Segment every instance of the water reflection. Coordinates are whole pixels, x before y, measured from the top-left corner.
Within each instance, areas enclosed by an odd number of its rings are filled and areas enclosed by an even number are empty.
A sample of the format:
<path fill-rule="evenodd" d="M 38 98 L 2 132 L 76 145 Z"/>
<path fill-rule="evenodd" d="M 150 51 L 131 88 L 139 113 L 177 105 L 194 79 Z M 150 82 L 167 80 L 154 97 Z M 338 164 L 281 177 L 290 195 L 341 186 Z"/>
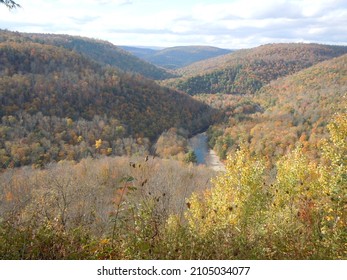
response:
<path fill-rule="evenodd" d="M 206 158 L 208 154 L 209 150 L 207 143 L 207 137 L 206 133 L 200 133 L 202 134 L 198 134 L 191 138 L 190 137 L 189 144 L 190 148 L 194 151 L 197 159 L 197 164 L 206 164 Z"/>

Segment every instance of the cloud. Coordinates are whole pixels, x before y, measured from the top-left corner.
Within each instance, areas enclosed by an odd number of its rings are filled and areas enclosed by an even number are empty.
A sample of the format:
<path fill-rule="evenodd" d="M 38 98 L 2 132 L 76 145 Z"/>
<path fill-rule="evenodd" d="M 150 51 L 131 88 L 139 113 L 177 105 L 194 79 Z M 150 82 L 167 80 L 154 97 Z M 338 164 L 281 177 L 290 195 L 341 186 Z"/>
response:
<path fill-rule="evenodd" d="M 241 38 L 247 42 L 255 41 L 254 45 L 258 45 L 262 42 L 309 41 L 313 41 L 340 44 L 346 44 L 347 40 L 347 5 L 346 1 L 336 0 L 305 0 L 301 1 L 277 0 L 265 0 L 261 1 L 239 0 L 228 4 L 201 6 L 196 9 L 197 16 L 200 20 L 200 24 L 201 28 L 196 32 L 205 36 L 216 34 L 233 43 Z M 206 23 L 211 24 L 206 27 Z"/>
<path fill-rule="evenodd" d="M 84 15 L 86 16 L 76 17 L 70 17 L 70 19 L 74 21 L 77 24 L 85 24 L 94 22 L 100 18 L 100 16 L 94 16 Z"/>
<path fill-rule="evenodd" d="M 133 1 L 129 0 L 90 0 L 91 2 L 95 2 L 96 4 L 107 5 L 116 5 L 118 6 L 129 5 L 133 4 Z"/>
<path fill-rule="evenodd" d="M 40 0 L 33 0 L 28 4 L 22 3 L 23 8 L 13 11 L 0 7 L 1 11 L 0 28 L 5 28 L 21 31 L 36 32 L 65 33 L 93 37 L 110 41 L 116 44 L 139 45 L 153 45 L 164 46 L 190 44 L 210 44 L 228 48 L 251 47 L 264 43 L 277 42 L 312 41 L 339 44 L 347 44 L 347 0 L 251 0 L 211 0 L 197 1 L 177 0 L 173 1 L 163 0 L 148 0 L 144 1 L 134 0 L 54 0 L 50 1 Z"/>
<path fill-rule="evenodd" d="M 101 5 L 106 5 L 119 6 L 132 4 L 134 2 L 131 0 L 74 0 L 73 3 L 82 6 L 82 5 L 86 6 Z M 66 0 L 61 0 L 57 1 L 64 5 L 68 4 L 69 2 L 71 6 L 72 1 Z"/>

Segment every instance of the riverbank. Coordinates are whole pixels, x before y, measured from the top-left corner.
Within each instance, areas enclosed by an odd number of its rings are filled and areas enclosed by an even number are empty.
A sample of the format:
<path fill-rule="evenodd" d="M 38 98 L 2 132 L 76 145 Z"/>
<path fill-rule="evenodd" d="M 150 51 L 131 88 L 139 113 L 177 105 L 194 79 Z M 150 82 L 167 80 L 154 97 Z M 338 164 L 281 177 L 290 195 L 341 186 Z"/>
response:
<path fill-rule="evenodd" d="M 206 157 L 205 162 L 206 160 L 205 164 L 206 166 L 211 168 L 216 171 L 226 171 L 225 165 L 221 162 L 219 158 L 215 152 L 215 151 L 210 149 Z"/>
<path fill-rule="evenodd" d="M 207 143 L 208 139 L 205 131 L 204 133 L 200 133 L 196 135 L 189 139 L 189 145 L 190 147 L 194 152 L 197 158 L 197 164 L 203 164 L 212 169 L 216 171 L 226 171 L 225 166 L 220 160 L 216 153 L 213 150 L 209 149 L 209 148 Z"/>

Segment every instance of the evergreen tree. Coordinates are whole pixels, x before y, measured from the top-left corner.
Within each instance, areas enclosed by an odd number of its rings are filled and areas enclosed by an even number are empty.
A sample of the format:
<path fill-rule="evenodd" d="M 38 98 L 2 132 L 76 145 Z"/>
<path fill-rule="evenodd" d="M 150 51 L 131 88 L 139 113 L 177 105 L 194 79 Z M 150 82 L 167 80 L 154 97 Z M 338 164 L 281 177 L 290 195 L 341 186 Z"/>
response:
<path fill-rule="evenodd" d="M 191 150 L 186 154 L 185 161 L 188 163 L 197 163 L 197 160 L 195 152 L 192 150 Z"/>

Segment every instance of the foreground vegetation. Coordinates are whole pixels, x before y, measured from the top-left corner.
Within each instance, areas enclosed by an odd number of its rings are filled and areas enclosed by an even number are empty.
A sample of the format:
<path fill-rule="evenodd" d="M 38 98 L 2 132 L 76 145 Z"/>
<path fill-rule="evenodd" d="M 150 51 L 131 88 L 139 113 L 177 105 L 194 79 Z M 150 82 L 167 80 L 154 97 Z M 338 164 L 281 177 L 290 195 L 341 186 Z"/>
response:
<path fill-rule="evenodd" d="M 320 162 L 316 164 L 309 161 L 300 145 L 278 161 L 274 170 L 267 168 L 266 159 L 255 157 L 243 146 L 227 162 L 227 171 L 210 180 L 215 175 L 203 168 L 167 160 L 148 158 L 134 159 L 132 163 L 126 158 L 85 159 L 79 163 L 63 162 L 49 166 L 41 171 L 29 168 L 9 169 L 1 175 L 0 236 L 0 255 L 2 259 L 347 259 L 347 211 L 346 207 L 347 189 L 346 159 L 347 155 L 347 114 L 338 114 L 329 125 L 330 139 L 322 143 Z"/>

